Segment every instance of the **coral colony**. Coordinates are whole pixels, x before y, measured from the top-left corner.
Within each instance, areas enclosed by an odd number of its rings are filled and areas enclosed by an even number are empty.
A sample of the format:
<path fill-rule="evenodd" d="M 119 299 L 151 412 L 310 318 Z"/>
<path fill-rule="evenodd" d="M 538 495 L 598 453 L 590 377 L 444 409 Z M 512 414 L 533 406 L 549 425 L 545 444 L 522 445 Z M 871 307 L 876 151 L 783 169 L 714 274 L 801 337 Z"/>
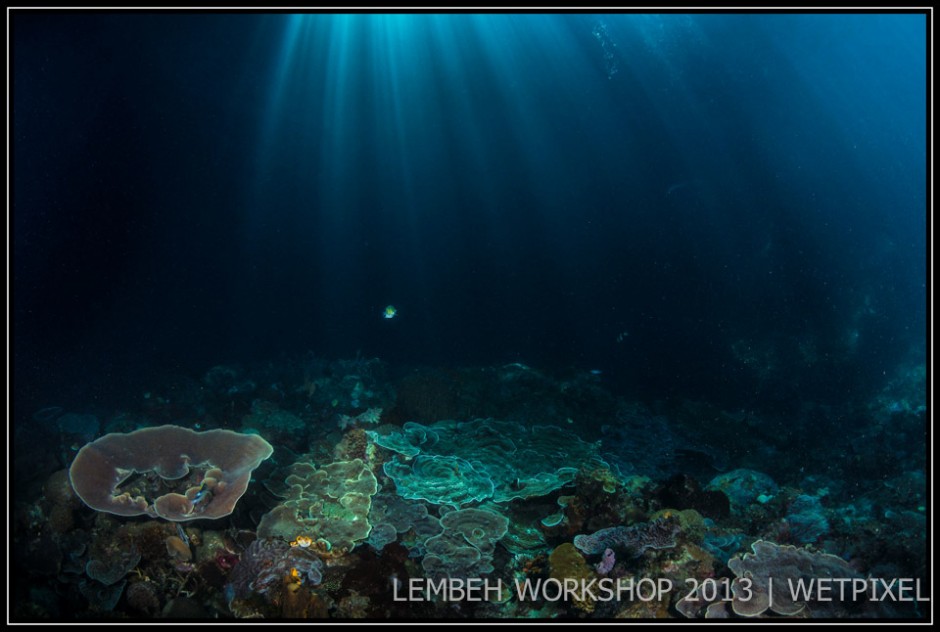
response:
<path fill-rule="evenodd" d="M 761 459 L 737 456 L 738 469 L 721 466 L 734 456 L 723 451 L 721 437 L 740 431 L 739 419 L 725 412 L 695 408 L 659 414 L 604 393 L 593 374 L 551 378 L 523 365 L 443 374 L 428 371 L 392 381 L 379 361 L 318 363 L 281 367 L 279 375 L 217 366 L 198 383 L 147 394 L 141 407 L 101 422 L 93 416 L 48 409 L 37 412 L 36 422 L 58 427 L 68 468 L 48 476 L 38 501 L 18 507 L 15 546 L 20 568 L 29 559 L 31 601 L 17 606 L 24 616 L 75 616 L 86 619 L 163 618 L 267 619 L 554 618 L 767 618 L 916 616 L 924 604 L 924 476 L 913 466 L 858 494 L 822 472 L 760 471 Z M 693 420 L 708 416 L 713 442 L 700 441 Z M 918 418 L 910 407 L 887 414 L 898 425 Z M 696 446 L 697 470 L 679 463 Z M 71 447 L 78 435 L 88 444 Z M 857 458 L 878 458 L 875 450 Z"/>

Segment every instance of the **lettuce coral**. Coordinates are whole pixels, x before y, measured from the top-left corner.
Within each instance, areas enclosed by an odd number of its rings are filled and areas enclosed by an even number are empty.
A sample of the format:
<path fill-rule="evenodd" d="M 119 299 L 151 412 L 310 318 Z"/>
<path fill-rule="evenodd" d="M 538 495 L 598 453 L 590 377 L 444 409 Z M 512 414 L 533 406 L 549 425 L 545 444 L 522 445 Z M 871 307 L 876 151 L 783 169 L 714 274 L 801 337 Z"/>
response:
<path fill-rule="evenodd" d="M 398 494 L 404 498 L 426 500 L 435 504 L 445 504 L 457 506 L 490 498 L 493 494 L 494 488 L 492 480 L 485 474 L 463 459 L 447 456 L 429 456 L 419 455 L 409 463 L 390 461 L 384 465 L 385 474 L 395 482 Z"/>
<path fill-rule="evenodd" d="M 391 461 L 386 464 L 385 471 L 398 484 L 401 495 L 411 498 L 422 498 L 437 504 L 461 504 L 488 499 L 498 503 L 545 496 L 573 481 L 580 467 L 606 465 L 600 457 L 595 444 L 588 443 L 566 430 L 552 426 L 536 426 L 529 428 L 518 423 L 488 419 L 478 419 L 467 422 L 442 421 L 429 426 L 408 422 L 399 430 L 388 432 L 371 431 L 367 433 L 374 443 L 412 460 L 411 464 Z"/>
<path fill-rule="evenodd" d="M 494 511 L 478 508 L 470 508 L 448 512 L 441 519 L 442 533 L 428 539 L 426 544 L 427 554 L 422 563 L 425 572 L 432 578 L 449 577 L 479 577 L 494 571 L 492 560 L 496 542 L 505 536 L 508 530 L 509 521 L 506 517 Z"/>
<path fill-rule="evenodd" d="M 307 460 L 302 460 L 291 466 L 291 473 L 285 480 L 288 490 L 284 501 L 262 517 L 258 530 L 259 537 L 268 538 L 275 537 L 291 541 L 302 535 L 325 540 L 333 547 L 352 549 L 355 544 L 369 536 L 371 527 L 368 517 L 371 507 L 371 500 L 378 490 L 377 479 L 360 458 L 349 461 L 340 461 L 328 464 L 318 469 Z"/>

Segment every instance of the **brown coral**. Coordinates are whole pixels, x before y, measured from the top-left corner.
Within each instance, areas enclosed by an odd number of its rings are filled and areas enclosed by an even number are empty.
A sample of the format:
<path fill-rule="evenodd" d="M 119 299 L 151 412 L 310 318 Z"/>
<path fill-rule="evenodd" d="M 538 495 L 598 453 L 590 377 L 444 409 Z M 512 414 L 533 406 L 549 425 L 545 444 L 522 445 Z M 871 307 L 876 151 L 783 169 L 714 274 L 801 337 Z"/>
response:
<path fill-rule="evenodd" d="M 143 428 L 127 434 L 110 433 L 82 447 L 68 471 L 72 487 L 84 503 L 96 510 L 124 516 L 148 515 L 174 521 L 184 521 L 199 518 L 217 518 L 229 515 L 247 488 L 252 471 L 273 453 L 273 447 L 260 436 L 239 434 L 228 430 L 214 430 L 199 432 L 177 426 L 166 425 L 152 428 Z M 168 481 L 182 480 L 189 475 L 191 467 L 205 467 L 205 474 L 197 480 L 186 479 L 180 493 L 172 492 L 150 500 L 138 490 L 118 490 L 134 473 L 151 474 Z"/>
<path fill-rule="evenodd" d="M 50 510 L 47 518 L 47 522 L 52 533 L 57 536 L 65 533 L 72 529 L 74 523 L 73 512 L 71 508 L 66 505 L 60 504 L 55 504 Z"/>
<path fill-rule="evenodd" d="M 148 616 L 152 616 L 159 612 L 161 607 L 158 593 L 156 588 L 151 581 L 140 581 L 131 584 L 127 587 L 125 595 L 128 605 L 130 609 Z"/>
<path fill-rule="evenodd" d="M 326 619 L 329 615 L 330 599 L 312 591 L 304 586 L 300 586 L 296 589 L 284 591 L 281 601 L 281 617 L 288 619 Z"/>
<path fill-rule="evenodd" d="M 342 439 L 336 446 L 334 450 L 334 459 L 343 461 L 357 459 L 366 460 L 366 452 L 368 445 L 368 439 L 365 431 L 361 428 L 353 428 L 344 434 Z"/>
<path fill-rule="evenodd" d="M 165 522 L 148 521 L 143 523 L 128 525 L 128 534 L 140 552 L 143 560 L 148 561 L 162 560 L 166 558 L 167 552 L 165 544 L 165 538 L 172 533 Z"/>
<path fill-rule="evenodd" d="M 649 520 L 653 521 L 663 518 L 675 518 L 679 521 L 681 535 L 690 542 L 695 543 L 701 543 L 704 537 L 706 529 L 704 519 L 700 513 L 694 509 L 679 510 L 666 508 L 656 512 L 650 516 Z"/>
<path fill-rule="evenodd" d="M 554 549 L 549 557 L 550 571 L 550 577 L 565 584 L 565 580 L 575 579 L 580 585 L 585 585 L 597 576 L 574 545 L 570 543 L 563 543 Z M 574 598 L 574 606 L 585 613 L 593 612 L 595 604 L 593 599 L 585 593 L 585 599 Z"/>
<path fill-rule="evenodd" d="M 63 469 L 55 472 L 49 476 L 43 486 L 44 497 L 55 505 L 62 505 L 71 508 L 78 508 L 81 504 L 70 483 L 68 470 Z"/>
<path fill-rule="evenodd" d="M 171 535 L 166 538 L 165 541 L 166 550 L 171 559 L 179 561 L 187 562 L 192 559 L 192 552 L 188 544 L 187 544 L 176 535 Z"/>
<path fill-rule="evenodd" d="M 353 590 L 349 595 L 338 602 L 337 609 L 337 617 L 348 619 L 363 619 L 368 617 L 369 610 L 371 602 L 369 598 Z"/>

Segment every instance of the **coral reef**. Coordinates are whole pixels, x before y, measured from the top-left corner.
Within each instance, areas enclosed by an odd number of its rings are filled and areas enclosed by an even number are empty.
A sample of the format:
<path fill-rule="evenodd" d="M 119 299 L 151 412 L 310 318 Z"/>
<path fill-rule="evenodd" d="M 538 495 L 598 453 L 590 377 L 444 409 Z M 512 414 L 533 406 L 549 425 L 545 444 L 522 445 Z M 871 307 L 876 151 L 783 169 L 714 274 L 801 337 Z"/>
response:
<path fill-rule="evenodd" d="M 161 606 L 159 594 L 157 587 L 151 582 L 147 581 L 139 581 L 130 584 L 125 591 L 126 598 L 129 608 L 142 616 L 152 617 L 161 611 Z"/>
<path fill-rule="evenodd" d="M 429 501 L 434 504 L 446 504 L 455 506 L 482 501 L 493 496 L 494 490 L 493 482 L 487 474 L 476 469 L 471 463 L 460 458 L 449 456 L 431 456 L 419 455 L 408 463 L 389 461 L 384 466 L 384 473 L 395 482 L 397 492 L 404 498 Z"/>
<path fill-rule="evenodd" d="M 90 607 L 93 612 L 109 612 L 113 610 L 121 597 L 127 582 L 124 580 L 111 584 L 103 584 L 99 582 L 91 580 L 80 580 L 78 585 L 79 591 L 88 602 Z"/>
<path fill-rule="evenodd" d="M 586 554 L 599 554 L 608 548 L 626 553 L 631 556 L 638 556 L 648 549 L 661 549 L 673 547 L 676 543 L 676 537 L 680 528 L 679 521 L 671 518 L 663 518 L 648 523 L 644 523 L 628 527 L 621 526 L 606 528 L 589 535 L 579 535 L 574 538 L 574 546 Z"/>
<path fill-rule="evenodd" d="M 338 423 L 339 429 L 344 430 L 351 428 L 360 428 L 364 425 L 375 425 L 379 424 L 383 410 L 382 408 L 371 408 L 355 416 L 341 414 Z"/>
<path fill-rule="evenodd" d="M 244 551 L 239 562 L 232 570 L 226 592 L 233 599 L 249 600 L 254 594 L 263 595 L 270 604 L 275 602 L 294 586 L 307 585 L 314 586 L 320 584 L 322 579 L 323 563 L 313 551 L 298 547 L 292 547 L 287 543 L 278 539 L 259 539 L 254 542 Z"/>
<path fill-rule="evenodd" d="M 267 435 L 271 434 L 301 436 L 305 433 L 306 425 L 300 417 L 280 408 L 277 404 L 258 399 L 252 401 L 250 414 L 245 416 L 242 421 L 242 428 L 244 432 L 262 431 Z"/>
<path fill-rule="evenodd" d="M 861 598 L 854 597 L 851 590 L 844 592 L 837 589 L 823 594 L 817 591 L 802 592 L 791 587 L 799 585 L 808 586 L 810 582 L 832 578 L 848 581 L 864 577 L 841 558 L 823 553 L 816 553 L 789 545 L 780 545 L 759 539 L 751 545 L 752 552 L 730 558 L 728 568 L 736 575 L 731 585 L 731 612 L 740 617 L 758 617 L 769 611 L 779 615 L 824 618 L 853 616 L 866 608 L 868 593 L 863 593 Z M 707 618 L 725 617 L 729 615 L 724 601 L 704 600 L 701 588 L 697 593 L 691 594 L 676 606 L 683 615 L 691 617 L 703 612 Z"/>
<path fill-rule="evenodd" d="M 550 577 L 564 585 L 573 579 L 579 585 L 589 582 L 596 576 L 581 554 L 571 543 L 563 543 L 554 549 L 549 557 Z M 586 613 L 594 612 L 595 600 L 588 594 L 581 595 L 576 592 L 573 601 L 573 606 Z"/>
<path fill-rule="evenodd" d="M 766 474 L 752 470 L 742 468 L 721 474 L 713 478 L 706 489 L 710 491 L 721 491 L 728 497 L 733 511 L 740 512 L 756 501 L 765 502 L 778 492 L 779 488 L 775 482 Z"/>
<path fill-rule="evenodd" d="M 601 560 L 595 567 L 596 572 L 600 575 L 607 575 L 613 568 L 616 563 L 616 557 L 613 549 L 607 548 L 604 552 Z"/>
<path fill-rule="evenodd" d="M 857 415 L 866 436 L 848 438 L 845 458 L 824 469 L 795 468 L 782 440 L 752 454 L 733 441 L 744 427 L 753 447 L 769 417 L 690 401 L 644 404 L 610 396 L 600 376 L 572 370 L 558 378 L 520 363 L 487 368 L 434 371 L 406 369 L 403 380 L 390 379 L 378 360 L 323 361 L 308 358 L 253 367 L 216 367 L 201 380 L 180 377 L 167 386 L 135 395 L 140 409 L 80 416 L 49 406 L 31 417 L 50 445 L 18 448 L 17 474 L 23 477 L 12 507 L 12 617 L 25 622 L 53 618 L 96 620 L 175 618 L 353 619 L 726 618 L 923 617 L 924 604 L 867 604 L 859 600 L 783 599 L 769 581 L 856 580 L 866 577 L 926 577 L 929 498 L 926 473 L 891 424 L 910 437 L 922 415 L 915 370 L 907 386 L 826 414 Z M 551 600 L 554 587 L 636 579 L 671 580 L 678 589 L 659 600 L 595 600 L 590 593 Z M 445 599 L 439 593 L 418 602 L 400 599 L 411 584 L 478 578 L 504 583 L 505 595 L 478 601 Z M 549 593 L 514 599 L 513 581 L 548 582 Z M 799 413 L 804 429 L 825 410 L 809 407 Z M 199 432 L 168 426 L 136 429 L 159 421 L 187 424 Z M 884 444 L 895 461 L 874 471 Z M 128 433 L 105 436 L 77 450 L 92 435 L 109 429 Z M 260 429 L 266 438 L 237 434 L 224 428 Z M 738 468 L 718 473 L 732 454 Z M 688 579 L 696 580 L 701 589 L 685 595 Z M 209 456 L 220 444 L 226 459 Z"/>
<path fill-rule="evenodd" d="M 829 532 L 830 526 L 819 498 L 803 494 L 798 496 L 789 506 L 789 511 L 784 520 L 789 541 L 798 544 L 806 544 L 815 543 Z"/>
<path fill-rule="evenodd" d="M 200 518 L 217 518 L 229 515 L 247 488 L 252 471 L 273 452 L 273 447 L 258 435 L 242 435 L 226 430 L 213 430 L 202 433 L 176 426 L 165 425 L 151 428 L 144 428 L 128 434 L 108 434 L 82 448 L 68 470 L 72 487 L 84 503 L 96 510 L 124 516 L 147 515 L 174 521 L 182 521 Z M 120 488 L 135 472 L 154 476 L 170 481 L 184 480 L 183 493 L 169 492 L 150 500 L 139 492 L 151 489 L 154 482 L 141 477 Z M 204 474 L 194 479 L 190 476 L 192 467 L 206 467 Z M 144 480 L 151 484 L 140 485 Z"/>
<path fill-rule="evenodd" d="M 725 493 L 716 490 L 704 491 L 695 479 L 683 474 L 678 474 L 659 484 L 654 493 L 657 504 L 662 508 L 689 509 L 695 510 L 704 517 L 719 520 L 726 518 L 731 512 L 730 500 Z"/>
<path fill-rule="evenodd" d="M 285 500 L 263 517 L 258 527 L 259 536 L 265 538 L 278 537 L 286 541 L 293 541 L 299 536 L 308 535 L 315 539 L 322 539 L 332 548 L 352 549 L 358 542 L 366 539 L 372 529 L 368 519 L 372 497 L 378 490 L 377 480 L 361 459 L 328 463 L 317 470 L 308 460 L 300 460 L 291 467 L 291 473 L 285 480 L 288 490 Z"/>
<path fill-rule="evenodd" d="M 429 426 L 409 422 L 398 432 L 369 431 L 369 436 L 376 444 L 409 458 L 421 455 L 421 468 L 400 463 L 388 461 L 385 471 L 392 478 L 408 478 L 405 486 L 411 496 L 439 503 L 462 504 L 491 498 L 495 502 L 532 498 L 546 495 L 573 481 L 580 467 L 595 467 L 602 463 L 596 445 L 585 442 L 572 433 L 553 426 L 538 426 L 527 428 L 519 423 L 484 419 L 478 419 L 471 422 L 442 421 Z M 467 494 L 455 494 L 456 481 L 452 480 L 443 494 L 436 490 L 439 476 L 447 476 L 446 469 L 452 472 L 451 479 L 470 478 Z"/>
<path fill-rule="evenodd" d="M 492 560 L 496 542 L 506 535 L 508 528 L 508 520 L 500 514 L 490 510 L 471 508 L 452 511 L 444 515 L 440 521 L 443 532 L 426 540 L 426 553 L 422 565 L 429 577 L 456 577 L 460 578 L 479 577 L 493 572 Z"/>
<path fill-rule="evenodd" d="M 400 533 L 405 537 L 405 545 L 423 554 L 426 541 L 442 531 L 441 521 L 429 513 L 426 505 L 408 500 L 396 494 L 380 493 L 373 497 L 369 518 L 369 522 L 374 526 L 368 541 L 379 551 L 397 539 Z"/>

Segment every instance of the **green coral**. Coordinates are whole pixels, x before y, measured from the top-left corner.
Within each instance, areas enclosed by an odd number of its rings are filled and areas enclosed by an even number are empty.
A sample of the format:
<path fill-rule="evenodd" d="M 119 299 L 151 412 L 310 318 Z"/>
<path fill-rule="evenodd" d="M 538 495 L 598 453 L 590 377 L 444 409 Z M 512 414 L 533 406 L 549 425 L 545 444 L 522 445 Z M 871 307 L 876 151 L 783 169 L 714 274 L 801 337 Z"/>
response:
<path fill-rule="evenodd" d="M 541 531 L 533 526 L 511 520 L 508 531 L 501 541 L 501 543 L 510 553 L 517 554 L 529 553 L 542 548 L 546 546 L 546 542 Z"/>
<path fill-rule="evenodd" d="M 350 549 L 369 536 L 371 525 L 368 518 L 371 507 L 371 500 L 378 490 L 377 479 L 360 458 L 355 460 L 334 462 L 318 469 L 308 461 L 299 461 L 292 466 L 290 475 L 285 479 L 288 489 L 285 500 L 264 516 L 258 527 L 258 537 L 276 537 L 291 541 L 302 535 L 325 540 L 335 547 Z"/>

